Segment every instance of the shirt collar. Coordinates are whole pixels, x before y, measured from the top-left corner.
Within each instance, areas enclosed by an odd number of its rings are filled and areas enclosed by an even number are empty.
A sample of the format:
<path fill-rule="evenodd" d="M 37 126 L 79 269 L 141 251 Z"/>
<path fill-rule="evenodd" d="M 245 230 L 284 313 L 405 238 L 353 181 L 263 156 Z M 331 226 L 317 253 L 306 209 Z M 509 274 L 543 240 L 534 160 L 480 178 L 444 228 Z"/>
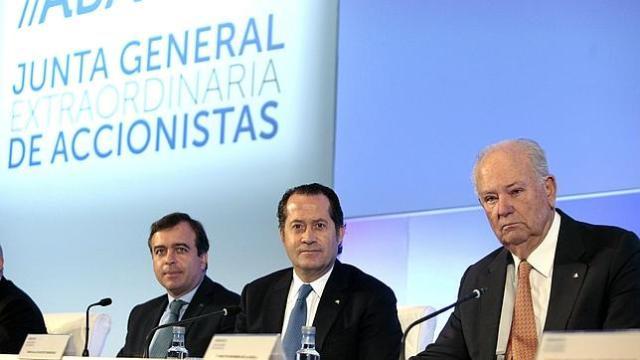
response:
<path fill-rule="evenodd" d="M 538 247 L 531 253 L 527 259 L 527 261 L 532 267 L 536 271 L 546 278 L 550 276 L 553 268 L 553 264 L 555 256 L 556 247 L 558 240 L 561 219 L 558 213 L 554 211 L 554 216 L 550 228 L 545 237 Z M 521 261 L 518 257 L 513 254 L 511 254 L 514 261 L 515 268 L 517 269 Z"/>
<path fill-rule="evenodd" d="M 169 304 L 174 300 L 179 299 L 187 303 L 187 304 L 191 303 L 192 300 L 197 290 L 200 286 L 202 282 L 202 279 L 201 282 L 195 287 L 190 291 L 183 295 L 178 298 L 175 298 L 169 294 L 167 294 L 168 298 Z"/>
<path fill-rule="evenodd" d="M 323 275 L 319 278 L 309 283 L 316 294 L 321 297 L 324 289 L 333 270 L 334 266 L 333 264 L 329 270 Z M 296 296 L 301 286 L 306 283 L 296 274 L 295 270 L 293 270 L 293 281 L 291 289 Z"/>

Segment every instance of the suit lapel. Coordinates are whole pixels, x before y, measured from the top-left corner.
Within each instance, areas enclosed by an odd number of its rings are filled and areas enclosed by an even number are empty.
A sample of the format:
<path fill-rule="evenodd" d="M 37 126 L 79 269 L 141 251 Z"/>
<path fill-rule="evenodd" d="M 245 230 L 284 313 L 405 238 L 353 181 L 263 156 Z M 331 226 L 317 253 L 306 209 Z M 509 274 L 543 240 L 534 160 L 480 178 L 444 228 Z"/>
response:
<path fill-rule="evenodd" d="M 210 279 L 205 276 L 202 282 L 194 295 L 185 312 L 181 319 L 186 319 L 197 316 L 202 314 L 205 308 L 206 304 L 212 301 L 214 296 L 212 284 Z M 191 323 L 186 325 L 187 330 L 199 322 L 197 321 Z"/>
<path fill-rule="evenodd" d="M 163 314 L 168 304 L 168 299 L 167 295 L 165 295 L 152 300 L 153 302 L 148 308 L 148 314 L 146 308 L 142 311 L 145 313 L 138 317 L 139 324 L 135 324 L 143 331 L 137 332 L 138 339 L 135 343 L 135 348 L 139 349 L 138 356 L 142 356 L 145 351 L 146 337 L 151 329 L 158 325 Z"/>
<path fill-rule="evenodd" d="M 487 359 L 495 354 L 504 294 L 506 271 L 510 254 L 504 247 L 489 266 L 487 272 L 479 277 L 478 283 L 480 286 L 487 287 L 487 291 L 479 300 L 479 304 L 477 310 L 471 310 L 477 312 L 479 327 L 475 330 L 479 331 L 475 340 L 480 348 L 480 354 L 487 355 Z"/>
<path fill-rule="evenodd" d="M 284 319 L 284 314 L 286 306 L 287 296 L 291 285 L 293 270 L 286 272 L 279 278 L 265 295 L 266 299 L 265 304 L 264 320 L 263 324 L 265 333 L 281 333 Z"/>
<path fill-rule="evenodd" d="M 143 318 L 146 323 L 145 326 L 149 326 L 147 331 L 154 327 L 158 325 L 160 321 L 162 316 L 168 305 L 168 297 L 165 295 L 158 299 L 157 305 L 150 309 L 150 316 L 144 316 Z"/>
<path fill-rule="evenodd" d="M 575 221 L 559 210 L 561 217 L 561 224 L 560 229 L 554 262 L 554 266 L 552 278 L 552 285 L 545 326 L 545 330 L 563 330 L 567 328 L 568 321 L 579 292 L 581 288 L 588 269 L 587 265 L 582 259 L 585 252 L 584 246 L 581 241 L 580 229 Z"/>
<path fill-rule="evenodd" d="M 316 342 L 317 348 L 322 349 L 323 345 L 328 333 L 336 319 L 338 314 L 347 301 L 345 291 L 349 286 L 349 277 L 342 265 L 337 259 L 331 274 L 323 291 L 314 319 L 313 323 L 316 328 Z"/>

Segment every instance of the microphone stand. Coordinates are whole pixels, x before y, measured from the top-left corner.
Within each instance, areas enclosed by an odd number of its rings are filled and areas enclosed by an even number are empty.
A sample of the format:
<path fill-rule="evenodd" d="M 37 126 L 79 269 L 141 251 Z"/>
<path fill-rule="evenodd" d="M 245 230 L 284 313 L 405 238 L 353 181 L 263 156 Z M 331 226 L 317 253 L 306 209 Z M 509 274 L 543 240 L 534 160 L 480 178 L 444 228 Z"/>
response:
<path fill-rule="evenodd" d="M 85 337 L 84 348 L 82 353 L 82 357 L 88 357 L 89 355 L 88 345 L 89 341 L 89 311 L 91 307 L 99 305 L 100 306 L 107 306 L 111 304 L 112 302 L 111 298 L 104 298 L 97 302 L 89 305 L 86 310 L 85 319 Z"/>
<path fill-rule="evenodd" d="M 480 289 L 475 289 L 470 293 L 454 302 L 454 303 L 449 305 L 434 312 L 428 314 L 416 320 L 410 324 L 404 332 L 401 344 L 401 355 L 400 359 L 405 360 L 405 355 L 406 339 L 410 330 L 417 325 L 430 319 L 431 319 L 448 310 L 472 299 L 480 298 L 486 291 L 486 288 L 478 288 Z"/>

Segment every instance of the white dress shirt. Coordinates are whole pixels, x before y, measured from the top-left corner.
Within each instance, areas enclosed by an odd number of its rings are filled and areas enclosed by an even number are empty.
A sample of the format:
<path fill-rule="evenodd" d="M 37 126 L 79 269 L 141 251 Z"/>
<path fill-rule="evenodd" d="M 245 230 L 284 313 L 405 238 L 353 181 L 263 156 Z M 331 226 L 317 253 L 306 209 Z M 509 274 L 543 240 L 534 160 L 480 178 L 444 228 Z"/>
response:
<path fill-rule="evenodd" d="M 554 261 L 560 226 L 561 219 L 558 213 L 556 212 L 552 221 L 551 227 L 543 240 L 540 244 L 529 256 L 526 260 L 532 267 L 529 277 L 530 281 L 533 306 L 535 318 L 538 342 L 539 341 L 545 324 L 550 296 Z M 522 260 L 513 254 L 511 254 L 514 263 L 508 265 L 506 274 L 505 285 L 496 352 L 497 355 L 505 355 L 511 329 L 518 278 L 516 274 L 516 270 Z"/>
<path fill-rule="evenodd" d="M 319 278 L 309 284 L 313 289 L 306 298 L 307 306 L 307 317 L 305 325 L 310 327 L 313 323 L 318 305 L 324 289 L 333 269 L 333 265 L 330 270 Z M 284 339 L 290 316 L 291 311 L 297 300 L 299 291 L 302 285 L 305 284 L 295 272 L 293 269 L 293 280 L 291 283 L 290 288 L 288 293 L 281 333 L 281 338 Z"/>

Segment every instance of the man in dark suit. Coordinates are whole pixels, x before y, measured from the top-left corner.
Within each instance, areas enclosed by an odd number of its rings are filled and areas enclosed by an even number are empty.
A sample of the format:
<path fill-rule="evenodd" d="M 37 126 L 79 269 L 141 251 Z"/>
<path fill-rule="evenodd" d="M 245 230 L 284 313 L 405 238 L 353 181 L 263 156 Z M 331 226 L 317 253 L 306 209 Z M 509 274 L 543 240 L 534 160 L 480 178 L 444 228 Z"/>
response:
<path fill-rule="evenodd" d="M 236 326 L 237 333 L 283 333 L 283 347 L 287 359 L 295 358 L 295 351 L 300 347 L 301 325 L 313 325 L 316 329 L 315 345 L 323 360 L 361 359 L 376 360 L 397 360 L 399 355 L 401 332 L 397 315 L 395 295 L 392 290 L 380 281 L 352 266 L 340 263 L 336 258 L 341 249 L 345 229 L 342 210 L 337 196 L 333 190 L 320 184 L 307 184 L 288 190 L 283 196 L 278 207 L 279 228 L 282 241 L 293 268 L 281 270 L 251 282 L 243 290 L 241 300 L 242 313 L 238 315 Z M 305 308 L 301 324 L 295 324 L 297 304 Z M 305 287 L 309 289 L 307 295 L 299 296 Z"/>
<path fill-rule="evenodd" d="M 145 337 L 152 328 L 160 324 L 177 321 L 220 310 L 228 306 L 233 306 L 239 304 L 239 296 L 213 281 L 205 275 L 208 264 L 209 241 L 201 223 L 182 213 L 172 213 L 152 224 L 148 242 L 152 257 L 154 272 L 159 283 L 167 290 L 166 294 L 134 307 L 130 314 L 125 345 L 118 354 L 119 357 L 141 357 L 145 352 Z M 185 345 L 191 357 L 203 357 L 212 336 L 216 333 L 226 333 L 233 332 L 235 316 L 224 317 L 220 316 L 195 321 L 186 325 Z M 150 357 L 165 357 L 170 341 L 171 326 L 156 332 L 148 349 Z"/>
<path fill-rule="evenodd" d="M 533 140 L 519 139 L 505 141 L 489 146 L 479 154 L 473 174 L 477 194 L 491 226 L 503 246 L 468 268 L 462 279 L 458 295 L 462 296 L 478 288 L 488 288 L 487 293 L 482 298 L 457 306 L 435 342 L 413 359 L 493 359 L 504 355 L 506 359 L 531 359 L 535 354 L 543 330 L 584 330 L 640 328 L 640 242 L 634 233 L 616 227 L 592 225 L 576 221 L 555 207 L 556 186 L 555 179 L 549 172 L 544 151 Z"/>
<path fill-rule="evenodd" d="M 46 334 L 46 329 L 43 317 L 41 312 L 37 306 L 28 295 L 3 276 L 4 266 L 4 260 L 2 248 L 0 245 L 0 353 L 14 354 L 18 354 L 28 334 Z"/>

